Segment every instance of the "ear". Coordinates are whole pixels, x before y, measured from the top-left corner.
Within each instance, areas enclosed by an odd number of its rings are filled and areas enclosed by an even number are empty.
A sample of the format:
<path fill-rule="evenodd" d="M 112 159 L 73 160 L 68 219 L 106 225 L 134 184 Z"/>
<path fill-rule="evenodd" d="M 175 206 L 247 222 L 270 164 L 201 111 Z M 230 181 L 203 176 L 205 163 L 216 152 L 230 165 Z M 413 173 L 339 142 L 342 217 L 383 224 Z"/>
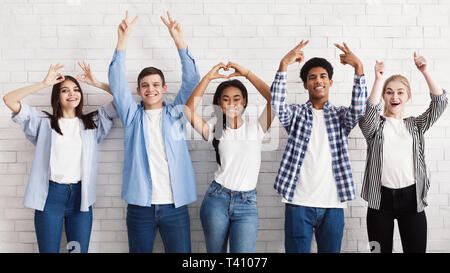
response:
<path fill-rule="evenodd" d="M 307 85 L 305 81 L 303 84 L 305 90 L 307 90 Z"/>
<path fill-rule="evenodd" d="M 140 96 L 140 89 L 138 85 L 136 89 L 138 95 Z"/>
<path fill-rule="evenodd" d="M 330 86 L 331 88 L 333 84 L 333 80 L 330 80 Z"/>
<path fill-rule="evenodd" d="M 167 92 L 167 90 L 168 86 L 166 85 L 164 85 L 162 91 L 163 94 Z"/>

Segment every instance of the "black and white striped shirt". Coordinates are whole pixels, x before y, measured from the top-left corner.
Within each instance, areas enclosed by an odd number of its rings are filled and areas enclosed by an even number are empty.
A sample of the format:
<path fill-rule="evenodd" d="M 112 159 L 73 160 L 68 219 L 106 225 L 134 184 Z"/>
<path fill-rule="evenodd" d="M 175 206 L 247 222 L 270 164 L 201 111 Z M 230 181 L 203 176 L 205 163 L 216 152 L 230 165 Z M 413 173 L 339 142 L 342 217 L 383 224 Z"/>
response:
<path fill-rule="evenodd" d="M 386 119 L 380 115 L 382 104 L 380 103 L 376 106 L 371 103 L 369 98 L 367 102 L 365 115 L 359 120 L 359 125 L 367 143 L 367 155 L 361 195 L 364 200 L 368 201 L 369 208 L 376 209 L 380 209 L 381 197 L 381 178 L 383 162 L 383 128 Z M 430 184 L 425 163 L 425 158 L 424 151 L 425 147 L 424 134 L 442 114 L 446 108 L 448 103 L 445 90 L 442 95 L 437 96 L 430 93 L 431 98 L 431 102 L 427 110 L 422 114 L 417 117 L 409 117 L 404 119 L 406 127 L 413 139 L 413 156 L 417 198 L 417 211 L 421 213 L 427 204 L 426 197 Z"/>

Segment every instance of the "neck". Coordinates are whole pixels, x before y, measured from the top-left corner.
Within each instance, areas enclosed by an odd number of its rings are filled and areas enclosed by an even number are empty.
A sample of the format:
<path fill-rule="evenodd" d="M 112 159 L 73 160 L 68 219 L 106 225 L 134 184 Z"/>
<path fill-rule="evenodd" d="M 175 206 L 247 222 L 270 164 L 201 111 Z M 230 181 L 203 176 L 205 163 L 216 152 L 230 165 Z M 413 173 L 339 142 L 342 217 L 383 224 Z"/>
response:
<path fill-rule="evenodd" d="M 62 109 L 62 117 L 65 118 L 75 118 L 76 116 L 76 114 L 75 109 Z"/>
<path fill-rule="evenodd" d="M 403 117 L 403 113 L 394 113 L 386 112 L 385 110 L 384 115 L 386 117 L 393 118 L 401 120 Z"/>
<path fill-rule="evenodd" d="M 144 103 L 144 110 L 152 110 L 161 109 L 163 108 L 163 104 L 161 103 L 150 105 Z"/>
<path fill-rule="evenodd" d="M 328 100 L 328 98 L 316 99 L 314 99 L 310 98 L 310 100 L 314 108 L 318 110 L 322 110 L 324 106 L 324 105 Z"/>
<path fill-rule="evenodd" d="M 240 127 L 243 123 L 243 120 L 241 116 L 237 117 L 235 117 L 231 119 L 227 118 L 226 122 L 228 127 L 233 128 L 231 129 L 236 129 Z"/>

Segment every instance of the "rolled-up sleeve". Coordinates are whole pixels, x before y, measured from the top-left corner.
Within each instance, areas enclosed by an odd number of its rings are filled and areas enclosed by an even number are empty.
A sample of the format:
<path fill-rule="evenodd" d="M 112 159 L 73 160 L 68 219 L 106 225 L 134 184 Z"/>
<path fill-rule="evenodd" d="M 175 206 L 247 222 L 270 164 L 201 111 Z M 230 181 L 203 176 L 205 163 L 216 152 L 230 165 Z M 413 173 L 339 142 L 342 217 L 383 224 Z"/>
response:
<path fill-rule="evenodd" d="M 182 82 L 181 87 L 174 101 L 175 105 L 185 104 L 200 80 L 200 76 L 195 60 L 192 55 L 188 48 L 178 50 L 179 56 L 181 61 L 182 69 Z"/>
<path fill-rule="evenodd" d="M 111 102 L 102 106 L 98 109 L 97 132 L 97 141 L 98 143 L 102 141 L 106 136 L 108 134 L 110 130 L 113 126 L 114 118 L 118 118 L 117 110 L 116 112 L 115 108 Z"/>
<path fill-rule="evenodd" d="M 44 114 L 40 111 L 33 107 L 31 107 L 22 101 L 20 101 L 21 107 L 20 111 L 16 114 L 13 113 L 11 117 L 13 121 L 19 125 L 23 131 L 27 139 L 35 145 L 36 145 L 39 129 L 41 122 L 42 117 Z"/>

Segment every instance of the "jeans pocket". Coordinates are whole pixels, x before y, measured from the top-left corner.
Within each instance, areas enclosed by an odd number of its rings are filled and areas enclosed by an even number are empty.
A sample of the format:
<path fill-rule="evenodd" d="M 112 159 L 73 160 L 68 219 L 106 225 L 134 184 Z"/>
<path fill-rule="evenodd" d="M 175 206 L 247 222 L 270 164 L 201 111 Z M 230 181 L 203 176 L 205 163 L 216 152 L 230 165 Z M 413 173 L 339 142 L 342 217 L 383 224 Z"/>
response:
<path fill-rule="evenodd" d="M 252 194 L 247 196 L 244 198 L 245 203 L 249 205 L 253 205 L 255 206 L 257 205 L 257 201 L 256 194 Z"/>
<path fill-rule="evenodd" d="M 219 193 L 220 186 L 216 183 L 213 182 L 208 189 L 205 195 L 208 195 L 209 197 L 213 197 L 218 195 Z"/>

